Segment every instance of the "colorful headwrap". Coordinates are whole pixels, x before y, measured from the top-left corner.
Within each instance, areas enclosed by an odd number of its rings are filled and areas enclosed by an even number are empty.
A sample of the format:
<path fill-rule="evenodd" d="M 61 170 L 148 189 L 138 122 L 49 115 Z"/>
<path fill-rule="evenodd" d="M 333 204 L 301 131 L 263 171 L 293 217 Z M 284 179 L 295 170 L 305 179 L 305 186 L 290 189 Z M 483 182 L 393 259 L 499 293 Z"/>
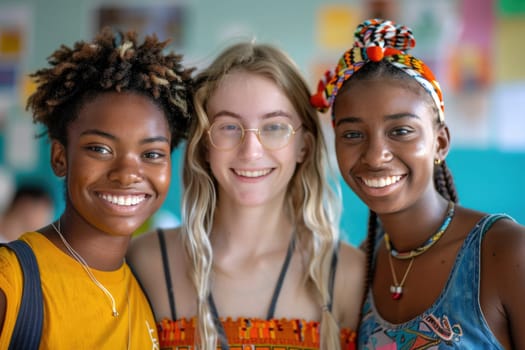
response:
<path fill-rule="evenodd" d="M 439 114 L 439 123 L 444 123 L 444 105 L 441 89 L 431 70 L 420 60 L 406 53 L 415 46 L 415 39 L 410 28 L 400 25 L 396 25 L 392 21 L 379 19 L 369 19 L 358 26 L 354 34 L 355 39 L 354 44 L 340 59 L 334 71 L 327 71 L 318 84 L 317 93 L 310 98 L 312 105 L 322 112 L 327 111 L 333 104 L 334 100 L 344 83 L 348 79 L 364 65 L 369 61 L 378 62 L 384 59 L 414 78 L 432 97 L 437 107 Z"/>

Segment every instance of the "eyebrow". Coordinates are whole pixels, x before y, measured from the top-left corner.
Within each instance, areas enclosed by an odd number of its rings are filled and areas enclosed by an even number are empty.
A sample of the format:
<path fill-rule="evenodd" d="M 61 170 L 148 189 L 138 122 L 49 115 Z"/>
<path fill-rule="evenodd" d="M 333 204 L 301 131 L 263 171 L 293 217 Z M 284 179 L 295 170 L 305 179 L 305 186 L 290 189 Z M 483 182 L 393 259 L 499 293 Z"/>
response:
<path fill-rule="evenodd" d="M 268 119 L 274 117 L 285 117 L 290 119 L 292 118 L 290 114 L 289 113 L 282 110 L 276 110 L 262 115 L 263 120 L 264 119 Z M 227 116 L 232 117 L 239 119 L 242 119 L 242 116 L 234 112 L 229 111 L 225 110 L 221 110 L 213 115 L 212 117 L 215 118 L 223 116 Z"/>
<path fill-rule="evenodd" d="M 384 120 L 397 120 L 405 118 L 408 118 L 421 119 L 419 116 L 411 113 L 395 113 L 397 114 L 388 115 L 384 117 Z M 342 124 L 351 123 L 359 123 L 363 122 L 364 119 L 359 117 L 345 117 L 337 121 L 336 126 L 338 126 Z"/>
<path fill-rule="evenodd" d="M 117 137 L 109 133 L 96 129 L 89 129 L 82 132 L 80 136 L 91 135 L 95 135 L 99 136 L 115 141 L 119 140 L 118 139 Z M 164 142 L 169 143 L 169 139 L 164 136 L 154 136 L 156 137 L 151 137 L 145 138 L 140 141 L 140 144 L 144 144 L 156 142 Z"/>

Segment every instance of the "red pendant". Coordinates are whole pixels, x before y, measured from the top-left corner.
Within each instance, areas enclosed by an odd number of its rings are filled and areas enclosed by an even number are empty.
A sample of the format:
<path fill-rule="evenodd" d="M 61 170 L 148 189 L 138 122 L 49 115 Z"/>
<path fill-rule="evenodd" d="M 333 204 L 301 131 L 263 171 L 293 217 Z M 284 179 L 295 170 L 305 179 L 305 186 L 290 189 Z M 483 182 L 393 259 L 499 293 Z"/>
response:
<path fill-rule="evenodd" d="M 402 297 L 402 293 L 392 293 L 392 299 L 394 300 L 398 300 Z"/>
<path fill-rule="evenodd" d="M 398 300 L 402 297 L 403 291 L 403 287 L 401 286 L 397 286 L 391 285 L 390 288 L 391 295 L 393 300 Z"/>

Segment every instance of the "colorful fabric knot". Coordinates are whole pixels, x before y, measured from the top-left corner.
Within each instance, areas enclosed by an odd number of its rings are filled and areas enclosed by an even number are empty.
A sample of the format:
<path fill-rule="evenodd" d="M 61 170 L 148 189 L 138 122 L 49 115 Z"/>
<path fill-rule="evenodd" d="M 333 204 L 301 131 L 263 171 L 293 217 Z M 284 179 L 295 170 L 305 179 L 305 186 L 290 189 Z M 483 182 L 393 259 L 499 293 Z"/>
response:
<path fill-rule="evenodd" d="M 374 19 L 369 19 L 358 25 L 354 34 L 355 39 L 352 47 L 343 54 L 333 72 L 328 70 L 318 84 L 316 93 L 310 99 L 311 104 L 321 112 L 326 112 L 332 105 L 339 91 L 345 82 L 356 72 L 368 62 L 377 62 L 385 60 L 414 78 L 432 97 L 438 109 L 438 116 L 440 124 L 444 122 L 444 103 L 441 89 L 431 70 L 420 60 L 406 53 L 409 50 L 415 47 L 416 42 L 411 30 L 406 26 L 396 24 L 390 20 Z"/>

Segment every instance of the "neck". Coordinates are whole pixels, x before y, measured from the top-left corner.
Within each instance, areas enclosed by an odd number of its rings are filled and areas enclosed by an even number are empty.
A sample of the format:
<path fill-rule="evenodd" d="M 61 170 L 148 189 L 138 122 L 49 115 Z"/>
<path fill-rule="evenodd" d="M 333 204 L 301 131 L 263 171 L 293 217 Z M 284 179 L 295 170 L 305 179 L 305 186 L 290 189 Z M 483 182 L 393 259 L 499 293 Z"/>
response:
<path fill-rule="evenodd" d="M 440 197 L 432 201 L 427 201 L 423 203 L 416 203 L 410 207 L 396 213 L 381 215 L 379 217 L 385 232 L 388 232 L 392 245 L 399 251 L 409 251 L 418 247 L 425 243 L 442 225 L 448 210 L 448 201 Z"/>
<path fill-rule="evenodd" d="M 212 232 L 211 240 L 214 247 L 214 251 L 220 250 L 224 251 L 241 252 L 245 254 L 256 254 L 260 252 L 277 249 L 284 245 L 287 246 L 294 228 L 290 218 L 286 215 L 282 209 L 278 210 L 274 208 L 264 207 L 238 207 L 233 209 L 228 207 L 223 210 L 219 205 L 216 211 Z"/>
<path fill-rule="evenodd" d="M 103 271 L 112 271 L 121 267 L 123 263 L 125 254 L 130 240 L 130 236 L 116 236 L 103 232 L 84 222 L 81 224 L 64 214 L 59 220 L 55 221 L 54 225 L 59 230 L 66 241 L 71 247 L 75 251 L 83 258 L 90 268 Z M 52 226 L 48 226 L 43 232 L 54 244 L 67 254 L 73 256 L 67 248 L 56 231 Z"/>

